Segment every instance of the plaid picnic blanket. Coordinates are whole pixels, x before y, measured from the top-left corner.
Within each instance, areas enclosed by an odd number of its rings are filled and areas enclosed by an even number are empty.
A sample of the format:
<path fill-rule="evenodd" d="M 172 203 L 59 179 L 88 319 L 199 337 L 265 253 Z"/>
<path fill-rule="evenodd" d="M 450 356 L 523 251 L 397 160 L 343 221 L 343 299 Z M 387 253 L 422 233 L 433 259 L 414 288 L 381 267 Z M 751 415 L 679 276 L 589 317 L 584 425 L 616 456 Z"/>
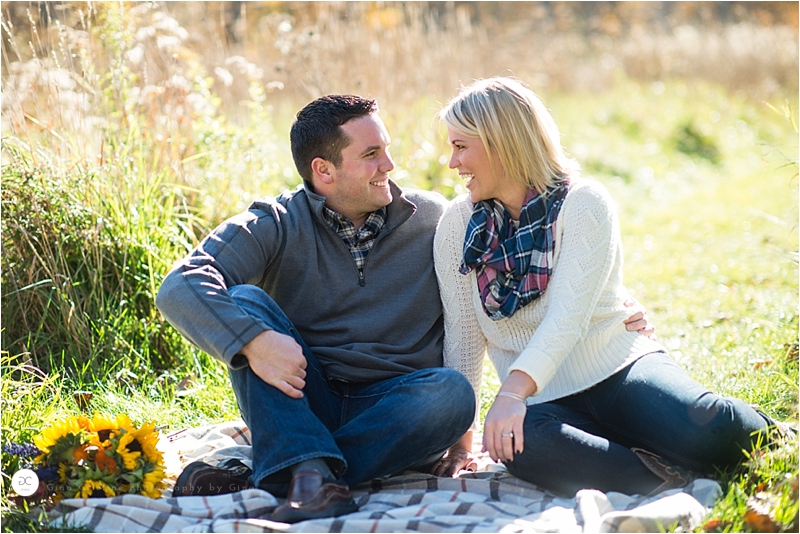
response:
<path fill-rule="evenodd" d="M 98 532 L 528 532 L 654 532 L 674 529 L 677 525 L 688 531 L 698 526 L 721 492 L 719 485 L 712 480 L 697 480 L 683 490 L 671 490 L 650 498 L 583 489 L 572 499 L 562 498 L 512 476 L 486 458 L 481 458 L 481 469 L 475 473 L 464 473 L 453 479 L 411 472 L 362 484 L 352 491 L 360 510 L 338 518 L 305 521 L 293 525 L 271 521 L 270 514 L 280 501 L 263 490 L 251 489 L 232 494 L 215 496 L 171 497 L 168 491 L 160 500 L 133 494 L 101 499 L 66 499 L 56 508 L 51 524 L 52 528 L 81 527 Z M 185 464 L 199 458 L 213 464 L 235 456 L 248 464 L 250 460 L 249 433 L 243 423 L 235 422 L 181 431 L 165 436 L 160 446 L 165 453 L 168 475 L 175 478 Z"/>

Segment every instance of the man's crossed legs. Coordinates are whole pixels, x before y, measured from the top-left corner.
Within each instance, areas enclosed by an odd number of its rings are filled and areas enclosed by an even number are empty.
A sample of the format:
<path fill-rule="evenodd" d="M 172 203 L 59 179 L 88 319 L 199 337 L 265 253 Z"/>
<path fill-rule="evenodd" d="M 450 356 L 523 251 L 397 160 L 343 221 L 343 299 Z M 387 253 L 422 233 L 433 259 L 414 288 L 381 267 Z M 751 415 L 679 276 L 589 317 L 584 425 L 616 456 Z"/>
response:
<path fill-rule="evenodd" d="M 318 517 L 328 517 L 356 510 L 347 488 L 362 482 L 412 469 L 423 470 L 436 461 L 461 437 L 473 422 L 475 403 L 474 393 L 467 379 L 457 371 L 441 368 L 424 369 L 377 382 L 365 383 L 347 383 L 326 377 L 324 370 L 286 315 L 264 291 L 253 285 L 241 285 L 230 288 L 230 294 L 239 306 L 277 332 L 292 336 L 302 349 L 307 361 L 304 395 L 300 400 L 292 398 L 262 380 L 248 367 L 228 371 L 242 415 L 251 432 L 253 451 L 252 485 L 265 489 L 278 496 L 289 495 L 288 501 L 274 512 L 273 519 L 291 522 Z M 314 459 L 322 459 L 336 479 L 326 480 L 304 470 L 298 471 L 296 466 Z"/>

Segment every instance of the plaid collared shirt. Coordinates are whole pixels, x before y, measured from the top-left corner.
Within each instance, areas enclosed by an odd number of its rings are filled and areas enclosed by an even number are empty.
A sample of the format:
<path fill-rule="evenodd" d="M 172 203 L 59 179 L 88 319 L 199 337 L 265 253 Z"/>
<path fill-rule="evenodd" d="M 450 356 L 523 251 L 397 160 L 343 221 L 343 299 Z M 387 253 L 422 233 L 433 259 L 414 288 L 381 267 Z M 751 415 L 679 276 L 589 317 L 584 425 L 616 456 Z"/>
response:
<path fill-rule="evenodd" d="M 366 258 L 382 228 L 386 224 L 387 210 L 385 206 L 370 214 L 358 230 L 350 220 L 325 206 L 323 206 L 323 215 L 326 221 L 341 238 L 347 246 L 357 266 L 359 273 L 363 273 Z"/>

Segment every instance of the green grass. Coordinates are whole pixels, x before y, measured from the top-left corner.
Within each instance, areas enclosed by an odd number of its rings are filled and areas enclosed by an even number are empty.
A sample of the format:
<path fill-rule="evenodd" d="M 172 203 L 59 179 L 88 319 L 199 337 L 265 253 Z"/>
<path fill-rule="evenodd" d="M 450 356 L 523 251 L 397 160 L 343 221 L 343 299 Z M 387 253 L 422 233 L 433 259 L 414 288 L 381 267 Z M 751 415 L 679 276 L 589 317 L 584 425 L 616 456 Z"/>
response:
<path fill-rule="evenodd" d="M 626 282 L 636 297 L 648 307 L 650 320 L 655 323 L 661 340 L 695 379 L 722 394 L 735 396 L 758 406 L 778 420 L 798 422 L 798 200 L 796 102 L 754 103 L 730 94 L 720 87 L 676 81 L 657 86 L 658 95 L 652 95 L 652 87 L 629 87 L 626 101 L 612 94 L 578 103 L 568 98 L 553 105 L 556 116 L 562 109 L 567 119 L 567 138 L 573 154 L 580 153 L 586 170 L 595 172 L 609 187 L 619 204 L 626 260 Z M 730 532 L 758 530 L 754 504 L 762 501 L 770 512 L 770 529 L 797 531 L 797 438 L 772 451 L 758 451 L 735 473 L 721 477 L 725 494 L 708 517 L 709 530 Z M 686 123 L 698 137 L 702 131 L 702 142 L 686 143 Z M 595 121 L 578 122 L 580 115 L 594 117 Z"/>
<path fill-rule="evenodd" d="M 245 208 L 255 196 L 277 194 L 299 182 L 292 165 L 287 136 L 293 112 L 306 102 L 300 94 L 278 100 L 258 83 L 250 83 L 237 120 L 226 115 L 206 72 L 193 53 L 176 54 L 166 74 L 187 81 L 148 100 L 138 97 L 152 83 L 125 58 L 137 24 L 107 4 L 88 48 L 77 49 L 100 129 L 65 120 L 67 103 L 52 95 L 56 106 L 39 105 L 24 123 L 3 133 L 2 191 L 2 443 L 28 440 L 51 419 L 81 412 L 74 393 L 91 391 L 90 411 L 126 412 L 134 421 L 153 420 L 166 432 L 240 417 L 223 365 L 184 342 L 154 308 L 154 295 L 169 267 L 221 220 Z M 626 258 L 626 284 L 647 309 L 660 339 L 695 379 L 722 394 L 740 397 L 780 420 L 798 422 L 798 258 L 797 95 L 764 103 L 722 86 L 686 78 L 644 83 L 619 74 L 610 90 L 590 93 L 541 92 L 560 126 L 566 150 L 580 161 L 586 174 L 604 182 L 618 203 Z M 774 450 L 760 450 L 735 473 L 721 477 L 725 495 L 709 515 L 717 530 L 746 531 L 754 529 L 745 519 L 749 501 L 767 502 L 778 529 L 797 531 L 797 440 Z M 431 96 L 394 108 L 384 101 L 382 114 L 393 139 L 394 178 L 403 186 L 435 190 L 450 198 L 465 191 L 456 173 L 448 169 L 446 139 L 432 120 L 439 103 Z M 17 468 L 16 459 L 2 454 L 3 531 L 38 531 L 47 528 L 38 518 L 25 517 L 9 498 L 9 476 Z M 481 397 L 484 416 L 500 382 L 488 365 Z M 198 104 L 194 112 L 176 116 L 176 109 L 190 100 Z"/>

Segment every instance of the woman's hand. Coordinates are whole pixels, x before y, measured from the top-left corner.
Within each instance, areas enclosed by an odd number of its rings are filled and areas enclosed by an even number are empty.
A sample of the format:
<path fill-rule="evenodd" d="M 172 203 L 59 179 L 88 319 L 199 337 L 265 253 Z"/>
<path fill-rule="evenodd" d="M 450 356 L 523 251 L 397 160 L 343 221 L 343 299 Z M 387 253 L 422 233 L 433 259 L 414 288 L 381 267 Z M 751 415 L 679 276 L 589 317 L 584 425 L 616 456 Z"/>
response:
<path fill-rule="evenodd" d="M 522 452 L 524 445 L 523 423 L 526 412 L 526 406 L 524 402 L 508 397 L 497 397 L 486 416 L 483 439 L 483 451 L 488 452 L 494 462 L 513 460 L 514 452 Z"/>
<path fill-rule="evenodd" d="M 499 393 L 486 416 L 483 438 L 483 451 L 488 452 L 493 461 L 512 461 L 515 453 L 522 453 L 524 446 L 524 421 L 527 409 L 525 399 L 537 391 L 536 382 L 526 374 L 520 371 L 513 371 L 502 385 Z"/>
<path fill-rule="evenodd" d="M 444 457 L 433 465 L 430 469 L 430 473 L 439 477 L 455 477 L 461 470 L 476 471 L 477 467 L 476 459 L 472 454 L 471 450 L 473 437 L 472 431 L 468 431 L 456 444 L 452 446 Z"/>
<path fill-rule="evenodd" d="M 655 326 L 649 323 L 646 308 L 634 298 L 630 297 L 623 304 L 630 309 L 632 315 L 623 321 L 626 326 L 626 330 L 633 332 L 635 331 L 653 340 L 657 339 L 655 332 Z"/>

